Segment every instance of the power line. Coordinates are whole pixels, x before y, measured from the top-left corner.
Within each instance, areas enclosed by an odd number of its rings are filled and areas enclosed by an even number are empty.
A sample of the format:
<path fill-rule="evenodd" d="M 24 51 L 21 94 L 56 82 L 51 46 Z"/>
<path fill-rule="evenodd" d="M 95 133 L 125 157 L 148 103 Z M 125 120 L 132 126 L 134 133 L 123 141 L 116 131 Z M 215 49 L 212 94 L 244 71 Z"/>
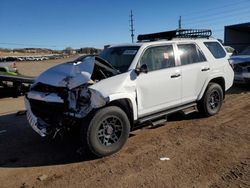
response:
<path fill-rule="evenodd" d="M 198 11 L 187 14 L 182 14 L 182 27 L 189 28 L 197 28 L 195 27 L 204 28 L 208 28 L 212 29 L 213 32 L 216 37 L 221 37 L 225 34 L 223 33 L 224 29 L 224 25 L 231 25 L 240 20 L 241 23 L 245 21 L 242 20 L 249 20 L 250 5 L 250 1 L 248 0 L 237 0 L 239 1 L 230 2 L 222 6 L 213 7 Z"/>
<path fill-rule="evenodd" d="M 192 14 L 199 15 L 199 13 L 201 13 L 204 14 L 202 13 L 209 11 L 210 13 L 212 9 L 213 12 L 215 10 L 224 9 L 224 8 L 233 6 L 235 9 L 235 5 L 244 3 L 242 4 L 247 3 L 249 3 L 249 0 L 238 0 L 234 2 L 231 2 L 230 4 L 230 2 L 225 5 L 216 7 L 209 8 L 197 11 L 184 14 L 181 15 L 183 16 L 187 16 Z"/>
<path fill-rule="evenodd" d="M 249 16 L 250 8 L 250 7 L 244 7 L 246 8 L 234 11 L 226 11 L 215 14 L 197 17 L 193 19 L 191 20 L 193 21 L 188 21 L 185 23 L 191 23 L 199 21 L 203 22 L 208 20 L 209 21 L 214 21 L 215 18 L 220 18 L 218 19 L 225 18 L 230 18 L 230 16 L 234 16 L 239 14 L 240 13 L 241 15 L 245 13 L 247 13 Z M 186 20 L 185 18 L 184 21 Z"/>
<path fill-rule="evenodd" d="M 236 19 L 241 18 L 241 20 L 246 20 L 245 22 L 247 22 L 248 19 L 249 21 L 249 15 L 247 14 L 248 15 L 244 14 L 246 15 L 241 15 L 241 17 L 240 17 L 237 15 L 233 15 L 229 17 L 225 17 L 221 16 L 220 18 L 214 19 L 205 19 L 198 22 L 188 23 L 190 24 L 188 24 L 184 22 L 184 25 L 190 27 L 190 26 L 195 27 L 200 27 L 205 25 L 209 25 L 213 27 L 218 26 L 222 26 L 224 27 L 226 25 L 230 25 L 234 24 L 235 20 Z M 243 22 L 245 21 L 241 21 Z"/>

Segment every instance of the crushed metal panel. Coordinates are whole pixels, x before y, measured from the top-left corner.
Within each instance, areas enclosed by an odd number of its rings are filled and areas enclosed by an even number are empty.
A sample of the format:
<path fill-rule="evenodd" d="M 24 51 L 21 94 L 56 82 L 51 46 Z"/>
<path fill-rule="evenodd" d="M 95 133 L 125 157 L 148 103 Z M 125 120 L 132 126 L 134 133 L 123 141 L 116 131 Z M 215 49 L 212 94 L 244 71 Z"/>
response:
<path fill-rule="evenodd" d="M 83 61 L 65 63 L 61 64 L 58 65 L 49 69 L 41 74 L 35 81 L 35 83 L 39 83 L 38 82 L 58 87 L 66 87 L 70 89 L 77 87 L 89 81 L 93 72 L 94 68 L 95 61 L 95 57 L 87 57 L 82 60 Z"/>
<path fill-rule="evenodd" d="M 64 102 L 62 98 L 60 97 L 55 93 L 48 93 L 50 94 L 34 91 L 30 91 L 32 92 L 29 92 L 27 96 L 28 96 L 28 98 L 42 101 L 47 102 L 51 102 L 62 103 Z"/>
<path fill-rule="evenodd" d="M 105 98 L 98 92 L 96 90 L 90 89 L 91 95 L 91 104 L 92 108 L 99 108 L 103 106 L 108 102 L 108 98 Z"/>

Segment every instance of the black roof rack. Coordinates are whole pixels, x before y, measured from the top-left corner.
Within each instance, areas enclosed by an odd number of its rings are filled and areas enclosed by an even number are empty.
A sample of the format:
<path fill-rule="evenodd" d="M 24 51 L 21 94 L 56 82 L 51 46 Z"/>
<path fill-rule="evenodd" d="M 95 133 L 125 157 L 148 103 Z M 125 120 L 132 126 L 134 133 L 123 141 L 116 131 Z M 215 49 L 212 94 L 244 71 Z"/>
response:
<path fill-rule="evenodd" d="M 208 29 L 178 29 L 176 30 L 169 31 L 154 33 L 148 34 L 138 35 L 137 40 L 140 41 L 154 41 L 164 39 L 170 40 L 173 38 L 208 38 L 212 35 L 212 31 Z"/>

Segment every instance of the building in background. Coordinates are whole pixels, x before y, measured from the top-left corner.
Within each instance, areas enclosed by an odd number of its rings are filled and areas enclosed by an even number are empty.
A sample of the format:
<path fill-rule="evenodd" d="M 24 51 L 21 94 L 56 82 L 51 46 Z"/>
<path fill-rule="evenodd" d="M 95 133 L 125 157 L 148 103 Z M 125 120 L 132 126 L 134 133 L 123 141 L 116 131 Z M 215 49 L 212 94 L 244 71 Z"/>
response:
<path fill-rule="evenodd" d="M 250 46 L 250 22 L 246 23 L 245 23 L 233 25 L 225 26 L 224 43 L 226 46 L 230 46 L 234 48 L 236 51 L 240 52 L 245 48 L 248 46 Z"/>

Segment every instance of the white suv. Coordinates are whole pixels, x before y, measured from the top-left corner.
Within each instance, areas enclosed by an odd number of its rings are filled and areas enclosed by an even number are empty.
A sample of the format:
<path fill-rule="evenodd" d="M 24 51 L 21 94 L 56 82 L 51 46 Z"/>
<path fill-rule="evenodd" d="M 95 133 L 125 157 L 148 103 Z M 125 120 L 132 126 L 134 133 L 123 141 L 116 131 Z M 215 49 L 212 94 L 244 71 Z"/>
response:
<path fill-rule="evenodd" d="M 216 39 L 210 38 L 211 30 L 177 30 L 138 36 L 138 42 L 134 44 L 125 44 L 106 47 L 99 56 L 84 56 L 73 61 L 58 65 L 47 70 L 38 77 L 28 93 L 25 100 L 28 120 L 33 129 L 42 136 L 50 135 L 55 136 L 76 126 L 81 126 L 81 139 L 88 150 L 99 157 L 109 155 L 120 150 L 127 140 L 130 131 L 145 122 L 158 123 L 165 119 L 168 114 L 182 110 L 189 112 L 197 109 L 206 116 L 214 115 L 219 112 L 225 95 L 225 91 L 233 85 L 234 72 L 228 62 L 228 56 L 221 44 Z"/>

